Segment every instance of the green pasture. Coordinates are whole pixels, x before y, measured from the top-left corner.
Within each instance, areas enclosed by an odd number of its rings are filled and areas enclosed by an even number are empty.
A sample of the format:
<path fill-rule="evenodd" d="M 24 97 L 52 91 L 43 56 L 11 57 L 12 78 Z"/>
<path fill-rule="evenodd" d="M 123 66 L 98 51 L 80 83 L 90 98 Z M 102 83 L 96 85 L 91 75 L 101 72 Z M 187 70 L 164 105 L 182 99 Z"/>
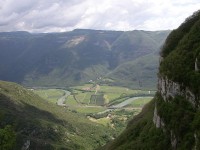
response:
<path fill-rule="evenodd" d="M 141 98 L 133 101 L 129 106 L 136 107 L 142 107 L 149 102 L 150 102 L 150 100 L 154 99 L 150 97 L 144 97 L 146 98 Z"/>
<path fill-rule="evenodd" d="M 97 107 L 99 106 L 95 107 L 87 107 L 81 106 L 83 107 L 79 106 L 81 107 L 73 107 L 73 110 L 77 111 L 79 113 L 88 114 L 92 113 L 96 113 L 106 110 L 106 108 L 104 107 Z"/>
<path fill-rule="evenodd" d="M 71 95 L 67 97 L 67 100 L 65 100 L 65 104 L 67 104 L 69 106 L 78 105 L 77 100 L 76 102 L 73 96 L 74 95 Z"/>
<path fill-rule="evenodd" d="M 63 96 L 65 92 L 63 90 L 59 89 L 37 89 L 32 91 L 41 97 L 49 101 L 49 102 L 56 103 L 59 98 Z"/>
<path fill-rule="evenodd" d="M 91 121 L 101 124 L 105 126 L 111 126 L 111 119 L 106 117 L 98 119 L 92 118 L 90 118 Z"/>
<path fill-rule="evenodd" d="M 98 93 L 104 93 L 104 97 L 108 103 L 112 103 L 112 102 L 122 98 L 123 97 L 130 97 L 140 95 L 145 95 L 152 94 L 152 96 L 155 92 L 156 91 L 151 91 L 135 90 L 124 87 L 115 86 L 101 85 L 97 92 Z M 93 84 L 84 84 L 86 85 L 72 87 L 73 91 L 76 95 L 75 96 L 77 100 L 81 103 L 85 103 L 85 104 L 89 103 L 91 95 L 95 93 L 96 90 L 95 89 Z"/>

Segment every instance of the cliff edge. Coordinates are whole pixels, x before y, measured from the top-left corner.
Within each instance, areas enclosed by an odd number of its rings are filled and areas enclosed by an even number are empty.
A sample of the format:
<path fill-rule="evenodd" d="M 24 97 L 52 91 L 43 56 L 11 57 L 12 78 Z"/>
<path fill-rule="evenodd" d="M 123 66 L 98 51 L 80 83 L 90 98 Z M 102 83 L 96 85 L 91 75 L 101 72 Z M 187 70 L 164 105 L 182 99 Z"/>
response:
<path fill-rule="evenodd" d="M 199 108 L 200 96 L 200 11 L 198 11 L 184 21 L 178 29 L 172 31 L 166 40 L 162 48 L 160 55 L 160 65 L 158 75 L 158 89 L 154 98 L 143 110 L 139 115 L 133 118 L 133 119 L 128 125 L 125 131 L 116 139 L 112 142 L 106 145 L 104 149 L 114 150 L 141 149 L 167 150 L 186 149 L 193 149 L 195 150 L 200 149 L 200 112 Z"/>

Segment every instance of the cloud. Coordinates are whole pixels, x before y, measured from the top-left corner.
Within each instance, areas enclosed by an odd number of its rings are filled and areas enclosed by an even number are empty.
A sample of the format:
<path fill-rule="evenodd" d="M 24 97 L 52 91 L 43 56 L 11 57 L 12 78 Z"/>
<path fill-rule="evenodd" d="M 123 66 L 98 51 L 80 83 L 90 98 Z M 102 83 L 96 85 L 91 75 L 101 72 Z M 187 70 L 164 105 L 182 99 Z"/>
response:
<path fill-rule="evenodd" d="M 117 1 L 119 0 L 83 0 L 39 0 L 35 1 L 31 0 L 0 0 L 0 31 L 8 31 L 23 30 L 33 32 L 58 32 L 72 30 L 76 28 L 103 29 L 101 30 L 132 30 L 136 29 L 147 30 L 157 30 L 172 29 L 176 28 L 184 21 L 186 17 L 192 15 L 192 13 L 200 8 L 200 4 L 199 0 L 129 0 Z"/>

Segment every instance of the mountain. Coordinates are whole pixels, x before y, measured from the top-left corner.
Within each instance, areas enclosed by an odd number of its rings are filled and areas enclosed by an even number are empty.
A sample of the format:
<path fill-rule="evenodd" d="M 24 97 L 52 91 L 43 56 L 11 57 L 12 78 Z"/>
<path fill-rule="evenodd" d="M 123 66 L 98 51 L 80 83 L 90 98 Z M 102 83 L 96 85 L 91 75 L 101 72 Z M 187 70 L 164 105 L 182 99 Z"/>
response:
<path fill-rule="evenodd" d="M 112 71 L 109 74 L 108 72 L 108 77 L 109 77 L 116 81 L 115 85 L 126 86 L 133 88 L 139 88 L 143 89 L 144 88 L 151 89 L 152 87 L 154 88 L 157 82 L 156 74 L 158 70 L 159 58 L 160 57 L 156 54 L 147 54 L 149 55 L 142 56 L 131 61 L 126 62 L 118 66 Z"/>
<path fill-rule="evenodd" d="M 137 30 L 124 32 L 120 31 L 107 31 L 97 30 L 77 29 L 69 32 L 59 33 L 31 33 L 19 31 L 20 32 L 4 32 L 0 33 L 0 79 L 3 80 L 16 82 L 28 86 L 68 86 L 85 83 L 91 80 L 95 80 L 100 77 L 113 79 L 110 84 L 119 84 L 125 86 L 129 86 L 133 88 L 155 88 L 156 82 L 156 71 L 158 67 L 158 56 L 159 50 L 170 31 L 142 31 Z M 144 60 L 146 56 L 149 60 Z M 129 68 L 129 71 L 124 68 L 125 65 L 128 70 Z M 123 74 L 123 80 L 120 79 Z M 131 82 L 135 84 L 130 84 Z"/>
<path fill-rule="evenodd" d="M 172 31 L 166 40 L 160 54 L 160 63 L 158 77 L 158 91 L 154 98 L 149 104 L 144 107 L 143 111 L 130 122 L 129 123 L 125 131 L 117 138 L 112 142 L 101 149 L 115 150 L 142 149 L 149 150 L 147 149 L 162 150 L 184 150 L 193 149 L 195 150 L 200 149 L 200 109 L 199 111 L 200 103 L 200 11 L 196 11 L 193 15 L 186 19 L 184 23 L 182 23 L 178 29 Z"/>
<path fill-rule="evenodd" d="M 83 150 L 84 149 L 91 150 L 96 148 L 106 143 L 111 137 L 111 129 L 102 125 L 97 124 L 90 121 L 84 116 L 71 111 L 64 107 L 60 107 L 45 100 L 36 95 L 30 90 L 28 90 L 19 85 L 15 83 L 0 81 L 0 143 L 0 149 L 4 149 L 8 150 L 13 148 L 4 147 L 7 143 L 11 143 L 11 147 L 15 142 L 14 148 L 15 150 L 38 149 L 44 150 L 59 149 L 65 149 L 70 150 L 79 149 Z M 9 128 L 12 127 L 13 131 Z"/>

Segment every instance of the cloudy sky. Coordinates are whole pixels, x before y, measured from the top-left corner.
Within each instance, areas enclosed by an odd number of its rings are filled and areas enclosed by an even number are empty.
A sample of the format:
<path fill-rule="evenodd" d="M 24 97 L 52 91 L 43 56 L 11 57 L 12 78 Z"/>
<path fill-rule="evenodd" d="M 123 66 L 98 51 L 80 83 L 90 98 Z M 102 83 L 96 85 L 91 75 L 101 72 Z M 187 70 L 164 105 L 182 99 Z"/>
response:
<path fill-rule="evenodd" d="M 18 31 L 20 30 L 32 32 L 57 32 L 68 31 L 72 30 L 76 28 L 93 29 L 110 30 L 122 30 L 122 31 L 139 29 L 137 30 L 159 30 L 174 29 L 178 27 L 185 19 L 187 17 L 191 15 L 200 8 L 200 0 L 0 0 L 0 31 Z"/>

